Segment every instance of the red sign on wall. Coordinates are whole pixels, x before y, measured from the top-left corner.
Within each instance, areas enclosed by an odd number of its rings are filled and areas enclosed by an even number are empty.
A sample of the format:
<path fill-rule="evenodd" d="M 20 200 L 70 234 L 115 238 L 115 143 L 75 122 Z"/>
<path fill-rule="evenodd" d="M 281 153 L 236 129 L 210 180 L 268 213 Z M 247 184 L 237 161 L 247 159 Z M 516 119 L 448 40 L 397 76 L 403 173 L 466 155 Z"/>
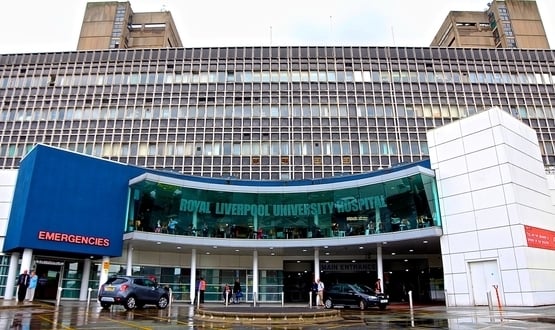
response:
<path fill-rule="evenodd" d="M 525 226 L 525 231 L 527 242 L 528 247 L 532 247 L 553 250 L 555 250 L 555 232 L 539 228 L 529 226 Z"/>

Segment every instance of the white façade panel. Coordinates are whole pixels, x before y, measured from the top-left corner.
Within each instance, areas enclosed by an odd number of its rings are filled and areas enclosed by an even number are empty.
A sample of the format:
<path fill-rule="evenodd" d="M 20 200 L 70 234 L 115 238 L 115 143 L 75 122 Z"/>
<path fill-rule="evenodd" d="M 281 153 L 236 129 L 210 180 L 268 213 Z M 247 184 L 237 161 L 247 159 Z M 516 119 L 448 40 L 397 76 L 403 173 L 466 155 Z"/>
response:
<path fill-rule="evenodd" d="M 469 153 L 476 152 L 484 149 L 491 148 L 494 144 L 494 139 L 492 130 L 488 129 L 489 130 L 483 130 L 470 135 L 464 137 L 463 140 L 464 152 Z"/>
<path fill-rule="evenodd" d="M 468 171 L 466 164 L 466 158 L 463 156 L 451 159 L 442 161 L 438 163 L 438 167 L 436 170 L 436 180 L 441 180 L 455 176 L 467 173 Z"/>
<path fill-rule="evenodd" d="M 465 136 L 487 129 L 488 129 L 492 126 L 489 116 L 488 112 L 482 112 L 471 116 L 464 119 L 460 121 L 462 135 Z"/>
<path fill-rule="evenodd" d="M 542 194 L 537 191 L 533 190 L 521 185 L 515 184 L 511 185 L 514 192 L 515 200 L 518 204 L 533 207 L 539 209 L 539 210 L 552 211 L 553 209 L 551 202 L 550 196 L 546 194 Z"/>
<path fill-rule="evenodd" d="M 465 254 L 461 253 L 454 253 L 456 254 L 452 254 L 448 257 L 451 259 L 451 266 L 452 264 L 451 272 L 454 273 L 465 273 L 466 271 L 466 267 Z"/>
<path fill-rule="evenodd" d="M 529 157 L 533 159 L 541 160 L 540 150 L 537 143 L 533 143 L 518 136 L 508 131 L 503 131 L 503 136 L 505 139 L 503 144 L 509 147 L 514 149 L 520 153 Z"/>
<path fill-rule="evenodd" d="M 4 202 L 11 203 L 13 199 L 13 194 L 15 190 L 15 186 L 0 186 L 0 202 Z"/>
<path fill-rule="evenodd" d="M 457 253 L 461 253 L 473 251 L 479 251 L 480 247 L 478 243 L 478 237 L 477 232 L 468 232 L 464 233 L 454 234 L 449 235 L 449 241 L 450 251 L 452 254 Z"/>
<path fill-rule="evenodd" d="M 529 269 L 522 272 L 527 271 L 530 278 L 531 287 L 532 291 L 547 291 L 553 293 L 555 290 L 555 270 L 537 269 Z M 553 296 L 552 299 L 553 302 Z"/>
<path fill-rule="evenodd" d="M 511 182 L 515 183 L 519 185 L 528 187 L 529 189 L 534 190 L 541 194 L 545 195 L 549 195 L 548 188 L 548 184 L 545 175 L 540 175 L 531 172 L 526 168 L 515 166 L 512 164 L 507 164 L 506 167 L 511 178 Z"/>
<path fill-rule="evenodd" d="M 440 162 L 451 159 L 459 157 L 464 155 L 463 143 L 461 139 L 457 139 L 459 140 L 454 140 L 447 143 L 437 145 L 437 153 L 438 161 Z"/>
<path fill-rule="evenodd" d="M 0 219 L 8 219 L 10 214 L 11 208 L 11 203 L 9 202 L 0 202 Z"/>
<path fill-rule="evenodd" d="M 453 287 L 456 294 L 468 294 L 469 290 L 467 276 L 466 272 L 462 273 L 459 273 L 453 274 Z"/>
<path fill-rule="evenodd" d="M 523 252 L 522 256 L 517 254 L 517 262 L 521 262 L 519 258 L 523 258 L 527 269 L 543 269 L 553 271 L 555 271 L 555 262 L 553 262 L 555 255 L 555 251 L 553 250 L 544 249 L 528 247 L 522 247 L 520 248 Z M 555 281 L 555 276 L 552 280 Z"/>
<path fill-rule="evenodd" d="M 504 190 L 502 186 L 496 186 L 489 188 L 478 190 L 472 192 L 472 198 L 474 207 L 476 210 L 490 208 L 505 205 L 505 194 Z"/>
<path fill-rule="evenodd" d="M 503 287 L 505 293 L 510 292 L 519 292 L 522 290 L 521 285 L 521 279 L 519 278 L 519 274 L 517 270 L 516 269 L 506 270 L 501 269 L 501 276 Z"/>
<path fill-rule="evenodd" d="M 502 270 L 516 269 L 518 267 L 516 257 L 515 250 L 513 247 L 503 248 L 497 250 L 498 257 L 499 267 Z"/>
<path fill-rule="evenodd" d="M 470 172 L 468 177 L 470 184 L 472 190 L 477 190 L 500 185 L 502 184 L 502 179 L 500 171 L 498 165 L 493 167 L 486 168 L 476 171 Z"/>
<path fill-rule="evenodd" d="M 492 148 L 483 149 L 479 151 L 467 154 L 466 157 L 467 167 L 469 172 L 491 167 L 495 166 L 499 164 L 499 162 L 495 148 L 496 147 L 490 147 Z"/>
<path fill-rule="evenodd" d="M 12 169 L 13 170 L 4 169 L 0 171 L 0 186 L 14 186 L 16 185 L 18 170 Z"/>
<path fill-rule="evenodd" d="M 506 226 L 505 227 L 501 227 L 481 230 L 477 232 L 479 239 L 480 250 L 495 249 L 508 248 L 513 247 L 513 242 L 510 227 Z"/>
<path fill-rule="evenodd" d="M 472 197 L 471 193 L 466 193 L 462 194 L 443 198 L 441 200 L 443 207 L 441 211 L 445 216 L 473 211 L 474 209 L 472 201 Z"/>
<path fill-rule="evenodd" d="M 542 175 L 545 171 L 542 159 L 533 158 L 528 154 L 521 152 L 521 150 L 517 149 L 512 146 L 500 145 L 497 151 L 502 150 L 503 160 L 500 156 L 500 162 L 508 162 L 513 164 L 516 166 L 521 167 L 528 170 L 528 171 L 537 175 Z M 498 153 L 501 154 L 501 152 Z"/>
<path fill-rule="evenodd" d="M 455 195 L 467 192 L 470 190 L 470 180 L 467 174 L 462 175 L 454 176 L 440 180 L 438 186 L 441 190 L 441 196 L 446 197 Z"/>
<path fill-rule="evenodd" d="M 463 213 L 459 213 L 443 217 L 443 226 L 444 234 L 454 234 L 464 232 L 474 231 L 477 230 L 474 216 L 474 212 L 470 211 Z"/>
<path fill-rule="evenodd" d="M 443 126 L 439 128 L 435 129 L 428 135 L 432 135 L 432 141 L 428 140 L 428 143 L 432 142 L 435 145 L 439 145 L 451 142 L 451 141 L 456 140 L 461 138 L 462 134 L 461 135 L 460 120 Z"/>
<path fill-rule="evenodd" d="M 474 213 L 476 224 L 477 230 L 487 229 L 488 228 L 504 226 L 509 225 L 508 213 L 507 209 L 505 205 L 483 209 L 477 210 Z"/>

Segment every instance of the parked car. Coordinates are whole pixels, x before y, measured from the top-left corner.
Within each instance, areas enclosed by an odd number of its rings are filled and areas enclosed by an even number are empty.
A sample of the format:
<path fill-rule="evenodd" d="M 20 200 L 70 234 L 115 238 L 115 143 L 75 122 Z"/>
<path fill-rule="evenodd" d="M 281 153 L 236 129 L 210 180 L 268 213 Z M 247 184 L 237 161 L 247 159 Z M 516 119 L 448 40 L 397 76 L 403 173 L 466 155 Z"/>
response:
<path fill-rule="evenodd" d="M 376 293 L 372 290 L 355 284 L 342 283 L 338 283 L 327 287 L 324 292 L 324 302 L 325 308 L 332 308 L 338 306 L 348 308 L 352 307 L 364 310 L 368 308 L 377 306 L 381 310 L 385 310 L 389 302 L 388 296 L 382 293 Z"/>
<path fill-rule="evenodd" d="M 113 305 L 123 305 L 124 309 L 131 310 L 137 308 L 141 308 L 147 304 L 152 304 L 161 309 L 165 309 L 169 302 L 169 289 L 166 287 L 162 287 L 157 283 L 148 277 L 130 276 L 119 276 L 111 277 L 100 288 L 98 295 L 98 299 L 102 307 L 106 309 Z"/>

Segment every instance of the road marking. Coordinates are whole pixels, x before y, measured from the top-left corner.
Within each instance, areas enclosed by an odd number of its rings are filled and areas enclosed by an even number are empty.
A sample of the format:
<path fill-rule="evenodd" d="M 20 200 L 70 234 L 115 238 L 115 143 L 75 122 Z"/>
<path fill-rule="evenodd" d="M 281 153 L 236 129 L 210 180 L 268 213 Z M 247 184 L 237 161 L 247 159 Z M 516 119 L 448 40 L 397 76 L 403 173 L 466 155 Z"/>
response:
<path fill-rule="evenodd" d="M 147 327 L 139 326 L 133 323 L 127 322 L 119 321 L 109 318 L 105 317 L 101 317 L 101 319 L 108 320 L 115 323 L 125 325 L 130 327 L 133 328 L 147 330 L 152 330 L 152 328 L 151 327 Z"/>
<path fill-rule="evenodd" d="M 70 330 L 74 330 L 74 328 L 68 327 L 64 325 L 54 321 L 50 319 L 39 315 L 38 317 L 42 320 L 48 322 L 57 326 L 61 326 L 62 328 Z"/>

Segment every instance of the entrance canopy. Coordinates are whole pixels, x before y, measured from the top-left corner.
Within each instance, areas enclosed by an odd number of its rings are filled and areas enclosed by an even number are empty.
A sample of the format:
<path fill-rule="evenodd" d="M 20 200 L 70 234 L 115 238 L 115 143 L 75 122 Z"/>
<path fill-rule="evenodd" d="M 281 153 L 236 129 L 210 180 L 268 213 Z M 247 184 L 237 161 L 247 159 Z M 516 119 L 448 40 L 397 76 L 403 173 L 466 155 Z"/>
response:
<path fill-rule="evenodd" d="M 159 232 L 180 235 L 224 238 L 295 239 L 372 235 L 400 231 L 421 229 L 441 225 L 439 216 L 434 174 L 427 166 L 428 162 L 408 164 L 377 172 L 315 180 L 287 181 L 246 181 L 233 179 L 179 178 L 150 173 L 145 173 L 129 181 L 130 193 L 128 211 L 127 231 Z"/>

